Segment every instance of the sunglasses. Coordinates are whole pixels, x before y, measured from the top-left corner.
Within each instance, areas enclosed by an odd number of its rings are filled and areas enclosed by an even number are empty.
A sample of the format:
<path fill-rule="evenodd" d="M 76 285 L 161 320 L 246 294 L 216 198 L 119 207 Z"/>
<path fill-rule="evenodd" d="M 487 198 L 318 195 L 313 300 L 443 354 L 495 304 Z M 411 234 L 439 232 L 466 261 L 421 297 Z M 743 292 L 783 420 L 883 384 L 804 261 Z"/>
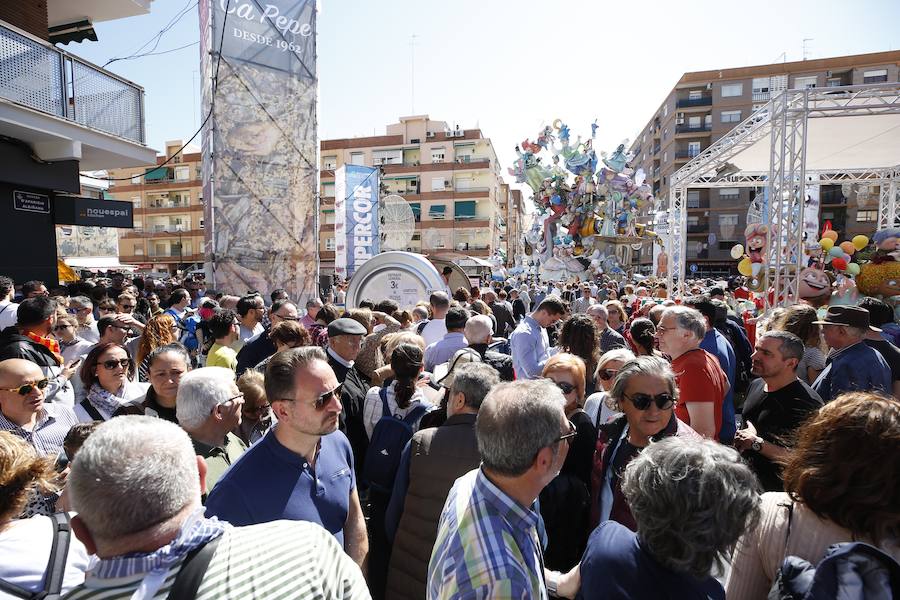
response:
<path fill-rule="evenodd" d="M 287 316 L 278 315 L 277 313 L 273 313 L 273 316 L 276 316 L 285 321 L 299 321 L 300 319 L 299 317 Z"/>
<path fill-rule="evenodd" d="M 335 397 L 339 399 L 341 395 L 343 384 L 339 384 L 336 388 L 322 394 L 314 400 L 314 406 L 316 410 L 321 410 Z M 295 402 L 295 399 L 289 398 L 282 398 L 278 400 L 289 402 Z"/>
<path fill-rule="evenodd" d="M 36 388 L 42 390 L 46 388 L 49 384 L 49 379 L 46 378 L 32 383 L 25 384 L 15 388 L 2 389 L 0 391 L 15 392 L 22 396 L 25 396 L 29 394 Z"/>
<path fill-rule="evenodd" d="M 571 443 L 570 440 L 577 436 L 577 430 L 575 425 L 570 421 L 568 421 L 569 428 L 569 432 L 561 435 L 557 438 L 556 442 L 566 441 L 567 443 Z"/>
<path fill-rule="evenodd" d="M 654 396 L 647 394 L 638 393 L 630 396 L 624 396 L 639 410 L 646 410 L 650 407 L 651 403 L 655 403 L 658 409 L 663 410 L 671 408 L 674 404 L 675 400 L 671 394 L 664 393 Z"/>
<path fill-rule="evenodd" d="M 135 309 L 135 305 L 122 305 L 122 308 L 127 311 L 131 311 Z"/>
<path fill-rule="evenodd" d="M 53 327 L 53 331 L 59 331 L 67 329 L 71 326 L 68 325 L 57 325 Z"/>
<path fill-rule="evenodd" d="M 563 393 L 565 395 L 569 394 L 576 390 L 576 386 L 570 383 L 566 382 L 558 382 L 552 379 L 549 380 L 554 383 Z"/>
<path fill-rule="evenodd" d="M 598 370 L 598 377 L 603 380 L 609 380 L 616 377 L 618 370 L 604 369 Z"/>
<path fill-rule="evenodd" d="M 123 359 L 114 359 L 103 361 L 101 365 L 108 370 L 113 370 L 117 368 L 117 367 L 128 368 L 131 366 L 132 362 L 130 358 Z"/>

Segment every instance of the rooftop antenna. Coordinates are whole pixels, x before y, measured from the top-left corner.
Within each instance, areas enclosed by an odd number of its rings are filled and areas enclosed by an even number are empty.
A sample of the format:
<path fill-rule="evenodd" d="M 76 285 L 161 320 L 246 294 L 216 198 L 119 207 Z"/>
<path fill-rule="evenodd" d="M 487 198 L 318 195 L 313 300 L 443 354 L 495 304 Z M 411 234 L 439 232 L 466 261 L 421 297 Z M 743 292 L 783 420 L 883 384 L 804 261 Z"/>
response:
<path fill-rule="evenodd" d="M 804 38 L 802 41 L 802 45 L 803 61 L 807 60 L 808 49 L 807 46 L 807 42 L 812 41 L 815 39 L 813 38 Z"/>
<path fill-rule="evenodd" d="M 786 62 L 786 52 L 782 52 L 776 59 L 776 63 L 778 59 L 783 59 L 783 62 L 787 63 Z"/>
<path fill-rule="evenodd" d="M 415 46 L 416 34 L 412 34 L 410 37 L 411 63 L 411 114 L 415 114 L 414 104 L 415 86 Z"/>

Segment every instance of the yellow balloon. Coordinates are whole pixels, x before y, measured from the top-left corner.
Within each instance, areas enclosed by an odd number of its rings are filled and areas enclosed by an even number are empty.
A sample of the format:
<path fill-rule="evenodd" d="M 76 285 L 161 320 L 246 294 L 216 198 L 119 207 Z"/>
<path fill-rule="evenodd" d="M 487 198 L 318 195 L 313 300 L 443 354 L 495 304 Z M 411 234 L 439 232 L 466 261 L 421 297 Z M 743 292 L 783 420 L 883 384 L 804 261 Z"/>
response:
<path fill-rule="evenodd" d="M 869 242 L 869 238 L 864 235 L 858 235 L 852 238 L 852 244 L 857 250 L 861 250 L 868 246 Z"/>
<path fill-rule="evenodd" d="M 822 237 L 830 239 L 834 242 L 836 242 L 838 238 L 838 235 L 836 231 L 832 230 L 827 230 L 829 231 L 824 232 Z"/>
<path fill-rule="evenodd" d="M 738 270 L 740 274 L 748 277 L 752 275 L 752 264 L 750 258 L 745 258 L 739 262 L 738 266 Z"/>
<path fill-rule="evenodd" d="M 828 251 L 832 249 L 834 245 L 834 240 L 826 237 L 822 238 L 819 243 L 823 250 Z"/>

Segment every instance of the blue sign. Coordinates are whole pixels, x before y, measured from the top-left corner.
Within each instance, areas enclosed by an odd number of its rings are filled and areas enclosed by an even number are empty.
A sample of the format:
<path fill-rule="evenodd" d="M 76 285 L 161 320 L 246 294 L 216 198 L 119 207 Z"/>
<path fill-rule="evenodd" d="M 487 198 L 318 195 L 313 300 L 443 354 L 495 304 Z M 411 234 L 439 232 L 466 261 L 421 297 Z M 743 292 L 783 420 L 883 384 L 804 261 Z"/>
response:
<path fill-rule="evenodd" d="M 690 266 L 690 270 L 692 273 L 696 273 L 698 269 L 698 268 L 697 264 L 691 264 Z"/>
<path fill-rule="evenodd" d="M 335 171 L 335 272 L 339 277 L 347 279 L 362 265 L 380 252 L 379 205 L 379 169 L 360 165 L 346 164 Z"/>

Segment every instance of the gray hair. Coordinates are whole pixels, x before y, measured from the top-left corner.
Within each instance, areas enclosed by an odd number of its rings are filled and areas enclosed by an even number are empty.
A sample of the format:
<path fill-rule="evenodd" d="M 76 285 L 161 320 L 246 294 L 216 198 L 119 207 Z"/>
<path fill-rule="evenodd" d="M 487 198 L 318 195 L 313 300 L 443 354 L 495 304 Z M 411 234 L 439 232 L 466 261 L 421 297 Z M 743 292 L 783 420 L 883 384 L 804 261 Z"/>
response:
<path fill-rule="evenodd" d="M 589 316 L 593 317 L 595 316 L 604 320 L 608 320 L 608 310 L 604 305 L 600 304 L 594 304 L 589 307 L 586 312 Z"/>
<path fill-rule="evenodd" d="M 626 348 L 616 348 L 603 353 L 598 361 L 593 377 L 596 381 L 599 371 L 605 368 L 607 364 L 613 361 L 617 361 L 625 363 L 636 358 L 633 352 Z"/>
<path fill-rule="evenodd" d="M 621 403 L 624 399 L 626 390 L 631 379 L 636 376 L 647 376 L 662 379 L 666 382 L 670 395 L 677 400 L 678 392 L 674 373 L 669 362 L 657 356 L 644 355 L 636 357 L 621 366 L 606 400 L 607 406 L 616 411 L 621 411 Z"/>
<path fill-rule="evenodd" d="M 118 417 L 100 424 L 84 443 L 73 462 L 67 485 L 73 506 L 93 536 L 108 540 L 143 531 L 176 515 L 192 502 L 199 503 L 201 493 L 195 451 L 186 432 L 173 423 L 153 417 L 131 415 Z"/>
<path fill-rule="evenodd" d="M 283 399 L 293 399 L 295 395 L 295 374 L 297 370 L 305 368 L 313 362 L 318 360 L 327 363 L 327 358 L 323 349 L 317 346 L 305 346 L 276 353 L 269 361 L 266 367 L 265 378 L 265 385 L 266 395 L 270 403 Z"/>
<path fill-rule="evenodd" d="M 485 363 L 470 362 L 458 365 L 453 370 L 454 375 L 450 390 L 451 397 L 457 393 L 462 393 L 465 398 L 465 406 L 475 410 L 479 410 L 485 397 L 493 387 L 501 383 L 497 370 Z"/>
<path fill-rule="evenodd" d="M 423 306 L 415 306 L 412 311 L 412 315 L 421 319 L 428 319 L 428 309 Z"/>
<path fill-rule="evenodd" d="M 708 578 L 714 565 L 719 574 L 743 531 L 754 528 L 760 514 L 760 495 L 757 479 L 735 450 L 710 440 L 698 440 L 672 436 L 651 444 L 626 467 L 621 487 L 638 527 L 638 536 L 649 552 L 664 566 L 678 573 L 686 573 L 698 579 Z"/>
<path fill-rule="evenodd" d="M 478 314 L 469 318 L 465 325 L 464 334 L 466 340 L 469 344 L 484 343 L 488 335 L 492 335 L 493 331 L 493 324 L 490 318 L 486 315 Z"/>
<path fill-rule="evenodd" d="M 318 297 L 313 297 L 306 301 L 306 305 L 305 305 L 307 309 L 317 307 L 321 308 L 325 305 L 322 300 Z"/>
<path fill-rule="evenodd" d="M 770 330 L 761 335 L 758 339 L 777 339 L 780 343 L 779 351 L 784 359 L 788 359 L 793 358 L 799 361 L 803 358 L 805 347 L 803 341 L 797 336 L 791 332 L 780 330 Z"/>
<path fill-rule="evenodd" d="M 523 474 L 531 467 L 538 452 L 543 448 L 554 445 L 554 453 L 558 450 L 554 442 L 559 438 L 566 400 L 559 388 L 547 379 L 534 380 L 522 380 L 500 384 L 494 387 L 484 400 L 476 420 L 476 434 L 480 456 L 485 467 L 502 475 L 515 477 Z"/>
<path fill-rule="evenodd" d="M 678 327 L 691 333 L 699 340 L 703 340 L 706 334 L 707 328 L 707 322 L 705 317 L 697 310 L 686 306 L 672 306 L 666 308 L 661 319 L 670 314 L 674 315 Z"/>
<path fill-rule="evenodd" d="M 176 417 L 180 425 L 188 431 L 199 429 L 209 417 L 215 407 L 230 400 L 234 395 L 235 372 L 230 369 L 221 367 L 204 367 L 184 374 L 179 382 L 176 398 Z"/>
<path fill-rule="evenodd" d="M 85 296 L 74 296 L 69 299 L 69 305 L 74 308 L 93 308 L 93 303 L 89 298 Z"/>

